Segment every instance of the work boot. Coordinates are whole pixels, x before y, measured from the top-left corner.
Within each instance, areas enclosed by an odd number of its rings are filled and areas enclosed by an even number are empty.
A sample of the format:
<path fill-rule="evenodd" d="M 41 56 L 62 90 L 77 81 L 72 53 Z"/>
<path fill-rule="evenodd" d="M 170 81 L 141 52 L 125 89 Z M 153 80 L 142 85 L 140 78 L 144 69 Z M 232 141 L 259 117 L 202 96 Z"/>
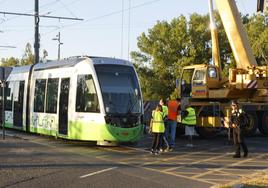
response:
<path fill-rule="evenodd" d="M 244 142 L 241 144 L 244 152 L 244 155 L 242 156 L 247 157 L 248 155 L 248 149 L 245 143 Z"/>
<path fill-rule="evenodd" d="M 169 148 L 170 149 L 168 146 L 165 150 L 164 148 L 164 152 L 169 152 Z"/>

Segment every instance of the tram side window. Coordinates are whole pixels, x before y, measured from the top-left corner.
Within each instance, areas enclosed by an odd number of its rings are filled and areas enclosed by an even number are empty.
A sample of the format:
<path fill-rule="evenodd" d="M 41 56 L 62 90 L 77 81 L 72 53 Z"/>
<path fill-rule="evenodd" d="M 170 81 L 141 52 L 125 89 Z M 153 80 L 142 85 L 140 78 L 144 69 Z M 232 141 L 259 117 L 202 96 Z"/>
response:
<path fill-rule="evenodd" d="M 93 75 L 78 75 L 77 79 L 77 83 L 76 102 L 76 112 L 98 112 L 100 111 L 98 99 L 96 90 L 92 76 Z"/>
<path fill-rule="evenodd" d="M 5 94 L 6 98 L 5 105 L 5 110 L 8 111 L 12 111 L 13 95 L 13 93 L 11 89 L 12 84 L 9 82 L 6 83 Z"/>
<path fill-rule="evenodd" d="M 47 79 L 37 79 L 35 85 L 34 103 L 34 112 L 44 112 L 45 96 L 46 80 Z"/>
<path fill-rule="evenodd" d="M 58 89 L 59 79 L 57 78 L 49 78 L 47 84 L 47 88 L 46 105 L 46 113 L 56 113 L 57 111 L 57 105 L 58 93 Z"/>

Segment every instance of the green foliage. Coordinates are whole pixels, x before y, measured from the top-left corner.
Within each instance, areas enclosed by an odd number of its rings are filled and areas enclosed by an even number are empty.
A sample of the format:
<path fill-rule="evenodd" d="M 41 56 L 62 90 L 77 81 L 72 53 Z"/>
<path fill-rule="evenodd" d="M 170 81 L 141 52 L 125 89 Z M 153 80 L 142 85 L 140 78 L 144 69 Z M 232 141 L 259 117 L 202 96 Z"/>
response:
<path fill-rule="evenodd" d="M 209 15 L 200 15 L 195 13 L 190 16 L 188 21 L 185 16 L 182 16 L 175 18 L 170 22 L 164 21 L 158 21 L 155 26 L 139 36 L 137 45 L 140 51 L 131 52 L 132 59 L 136 66 L 145 100 L 157 100 L 160 98 L 173 98 L 177 97 L 177 93 L 175 83 L 176 78 L 179 78 L 183 67 L 187 65 L 200 64 L 207 64 L 211 62 L 211 36 L 209 28 Z M 264 21 L 264 15 L 255 15 L 251 16 L 245 15 L 240 15 L 246 27 L 249 36 L 253 51 L 259 65 L 268 64 L 268 28 Z M 218 13 L 216 11 L 214 14 L 218 30 L 220 50 L 220 57 L 223 69 L 223 76 L 228 76 L 229 68 L 234 68 L 236 65 L 231 49 Z"/>
<path fill-rule="evenodd" d="M 2 62 L 1 65 L 2 66 L 6 67 L 17 66 L 19 65 L 20 61 L 19 59 L 12 57 L 8 58 L 2 58 L 1 61 Z"/>
<path fill-rule="evenodd" d="M 32 51 L 32 47 L 30 43 L 27 43 L 26 45 L 24 54 L 21 60 L 21 65 L 27 65 L 34 64 L 34 55 Z"/>
<path fill-rule="evenodd" d="M 32 47 L 30 43 L 27 43 L 25 49 L 24 54 L 22 58 L 23 59 L 13 58 L 15 57 L 6 58 L 2 58 L 1 61 L 2 62 L 1 66 L 14 66 L 29 65 L 34 63 L 34 55 L 32 49 Z M 44 59 L 47 55 L 48 54 L 46 50 L 43 50 L 44 57 L 43 57 Z"/>
<path fill-rule="evenodd" d="M 144 99 L 146 100 L 150 99 L 169 98 L 175 87 L 175 81 L 181 73 L 182 68 L 186 65 L 195 64 L 208 63 L 211 55 L 210 44 L 210 33 L 208 27 L 208 16 L 201 16 L 197 14 L 192 14 L 189 21 L 183 16 L 174 19 L 169 23 L 166 21 L 158 21 L 154 27 L 148 30 L 148 33 L 142 33 L 140 37 L 138 37 L 138 46 L 140 51 L 131 53 L 131 57 L 138 68 L 137 71 L 139 75 L 142 87 Z M 171 97 L 176 97 L 175 95 Z"/>
<path fill-rule="evenodd" d="M 258 65 L 268 65 L 268 24 L 266 23 L 265 22 L 265 16 L 263 15 L 252 15 L 254 16 L 250 17 L 248 22 L 246 25 L 249 37 L 253 52 L 257 61 Z"/>

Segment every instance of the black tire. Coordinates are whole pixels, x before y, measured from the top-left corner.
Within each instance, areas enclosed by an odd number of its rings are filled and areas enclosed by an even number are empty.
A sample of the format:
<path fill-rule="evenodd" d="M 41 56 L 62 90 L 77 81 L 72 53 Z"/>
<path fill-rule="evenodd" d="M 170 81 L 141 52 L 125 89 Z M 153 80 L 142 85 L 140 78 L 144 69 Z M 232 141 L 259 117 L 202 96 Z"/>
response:
<path fill-rule="evenodd" d="M 258 129 L 261 134 L 265 135 L 265 133 L 262 127 L 262 124 L 263 112 L 259 111 L 258 113 L 257 111 L 258 121 L 259 119 L 258 124 Z"/>
<path fill-rule="evenodd" d="M 195 127 L 195 129 L 201 139 L 202 138 L 208 139 L 213 138 L 217 136 L 217 132 L 218 132 L 216 128 L 210 127 Z"/>
<path fill-rule="evenodd" d="M 180 124 L 179 123 L 176 129 L 176 137 L 179 137 L 185 134 L 185 127 Z"/>
<path fill-rule="evenodd" d="M 262 134 L 264 135 L 268 135 L 268 111 L 265 111 L 262 116 L 261 123 L 261 125 L 259 129 Z"/>
<path fill-rule="evenodd" d="M 248 127 L 244 129 L 244 132 L 245 136 L 251 136 L 255 135 L 258 125 L 258 120 L 257 115 L 256 113 L 252 111 L 249 111 L 245 113 L 249 114 L 248 115 L 250 119 L 250 125 L 246 126 Z"/>

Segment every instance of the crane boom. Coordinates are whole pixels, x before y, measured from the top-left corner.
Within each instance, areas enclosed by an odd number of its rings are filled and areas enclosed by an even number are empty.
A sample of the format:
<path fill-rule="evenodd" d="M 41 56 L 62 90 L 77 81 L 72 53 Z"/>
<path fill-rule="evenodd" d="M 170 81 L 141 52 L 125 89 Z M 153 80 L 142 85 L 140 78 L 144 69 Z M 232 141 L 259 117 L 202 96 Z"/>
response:
<path fill-rule="evenodd" d="M 249 68 L 247 67 L 257 66 L 257 64 L 250 46 L 247 34 L 244 28 L 241 20 L 239 11 L 238 10 L 236 5 L 235 0 L 215 0 L 219 13 L 225 29 L 227 36 L 233 52 L 236 61 L 237 67 L 243 69 L 247 70 Z"/>
<path fill-rule="evenodd" d="M 220 71 L 221 70 L 222 70 L 221 66 L 220 55 L 219 47 L 218 36 L 217 28 L 213 15 L 213 5 L 212 0 L 208 0 L 209 6 L 210 23 L 211 36 L 212 40 L 212 57 L 214 65 L 218 67 Z"/>

